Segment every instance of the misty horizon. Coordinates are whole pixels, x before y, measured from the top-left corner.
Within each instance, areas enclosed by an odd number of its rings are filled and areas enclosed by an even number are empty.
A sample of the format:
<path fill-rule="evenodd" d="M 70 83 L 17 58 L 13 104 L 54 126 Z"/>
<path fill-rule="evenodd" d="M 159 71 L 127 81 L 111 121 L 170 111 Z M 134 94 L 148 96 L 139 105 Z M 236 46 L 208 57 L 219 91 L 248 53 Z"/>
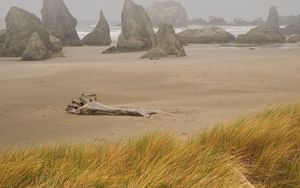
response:
<path fill-rule="evenodd" d="M 300 1 L 296 0 L 286 0 L 284 3 L 280 0 L 265 0 L 261 1 L 255 0 L 230 0 L 225 3 L 217 2 L 217 0 L 207 1 L 209 0 L 203 0 L 195 2 L 192 0 L 184 0 L 186 1 L 181 1 L 188 14 L 190 20 L 196 18 L 202 18 L 207 19 L 211 16 L 221 17 L 230 23 L 235 18 L 242 18 L 246 20 L 252 20 L 260 17 L 265 20 L 268 12 L 268 8 L 273 5 L 277 6 L 280 16 L 295 15 L 300 15 L 300 10 L 297 8 L 300 7 Z M 106 0 L 92 0 L 88 2 L 77 0 L 64 0 L 67 6 L 74 17 L 80 22 L 88 21 L 89 22 L 94 22 L 98 20 L 100 8 L 102 9 L 109 22 L 119 22 L 121 19 L 121 13 L 123 4 L 123 0 L 117 0 L 113 2 Z M 16 6 L 27 10 L 35 14 L 39 17 L 41 17 L 40 11 L 42 7 L 42 0 L 26 0 L 26 2 L 19 0 L 2 0 L 0 11 L 0 20 L 4 20 L 7 13 L 11 6 Z M 144 6 L 145 8 L 153 2 L 152 0 L 133 0 L 137 3 Z"/>

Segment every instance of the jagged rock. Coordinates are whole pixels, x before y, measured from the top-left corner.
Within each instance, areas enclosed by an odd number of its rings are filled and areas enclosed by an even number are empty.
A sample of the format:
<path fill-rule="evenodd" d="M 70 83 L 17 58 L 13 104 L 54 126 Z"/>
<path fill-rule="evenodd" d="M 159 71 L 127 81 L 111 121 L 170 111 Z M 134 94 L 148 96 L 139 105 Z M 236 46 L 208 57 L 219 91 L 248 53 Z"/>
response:
<path fill-rule="evenodd" d="M 184 31 L 177 34 L 181 42 L 182 41 L 184 43 L 201 44 L 205 44 L 218 43 L 218 44 L 227 43 L 234 41 L 235 37 L 231 34 L 225 30 L 221 28 L 217 27 L 205 27 L 201 29 L 189 29 Z"/>
<path fill-rule="evenodd" d="M 27 45 L 29 38 L 31 34 L 36 32 L 39 36 L 48 50 L 54 53 L 62 51 L 60 49 L 56 48 L 51 42 L 49 38 L 49 34 L 47 30 L 42 26 L 41 22 L 38 17 L 31 13 L 23 9 L 16 7 L 12 7 L 8 13 L 6 17 L 6 23 L 7 31 L 4 44 L 3 50 L 1 54 L 2 56 L 17 57 L 21 57 Z"/>
<path fill-rule="evenodd" d="M 157 37 L 157 46 L 142 56 L 142 58 L 157 59 L 163 57 L 165 57 L 171 55 L 178 57 L 186 56 L 186 54 L 182 44 L 178 38 L 176 34 L 172 25 L 167 24 L 163 24 L 159 29 L 156 35 Z"/>
<path fill-rule="evenodd" d="M 43 24 L 50 33 L 51 34 L 62 41 L 63 45 L 70 46 L 81 46 L 82 44 L 80 39 L 76 31 L 77 21 L 71 14 L 63 1 L 64 0 L 43 0 L 43 7 L 41 11 L 42 17 L 42 22 Z"/>
<path fill-rule="evenodd" d="M 105 17 L 104 16 L 102 9 L 100 12 L 100 17 L 99 21 L 97 25 L 93 31 L 83 38 L 82 42 L 84 45 L 101 46 L 109 46 L 112 42 L 110 34 L 110 28 L 108 23 Z"/>
<path fill-rule="evenodd" d="M 256 43 L 284 43 L 286 40 L 286 38 L 279 26 L 279 16 L 276 7 L 271 7 L 269 11 L 268 21 L 264 24 L 257 27 L 251 30 L 246 34 L 238 36 L 235 41 L 237 43 L 247 43 L 251 44 Z"/>
<path fill-rule="evenodd" d="M 176 26 L 187 26 L 188 24 L 188 15 L 186 10 L 182 5 L 181 3 L 177 1 L 171 0 L 160 1 L 156 0 L 147 8 L 147 11 L 152 21 L 152 22 L 155 26 L 159 26 L 166 23 L 170 24 L 175 27 Z"/>
<path fill-rule="evenodd" d="M 125 2 L 122 13 L 122 27 L 121 34 L 118 39 L 117 46 L 112 53 L 121 52 L 127 52 L 142 51 L 152 49 L 156 44 L 156 38 L 151 21 L 147 13 L 143 7 L 134 3 L 132 0 L 125 0 Z M 108 49 L 103 53 L 108 52 Z"/>
<path fill-rule="evenodd" d="M 35 61 L 48 59 L 50 56 L 49 52 L 43 41 L 41 39 L 38 33 L 34 32 L 36 33 L 31 34 L 31 35 L 28 41 L 24 52 L 22 56 L 22 60 L 29 61 Z"/>

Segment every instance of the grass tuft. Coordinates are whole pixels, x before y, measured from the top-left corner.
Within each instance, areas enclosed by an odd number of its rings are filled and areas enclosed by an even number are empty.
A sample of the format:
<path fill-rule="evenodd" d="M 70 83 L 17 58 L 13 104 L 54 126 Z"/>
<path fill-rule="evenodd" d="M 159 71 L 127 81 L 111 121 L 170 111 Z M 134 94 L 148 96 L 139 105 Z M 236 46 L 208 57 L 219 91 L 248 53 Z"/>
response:
<path fill-rule="evenodd" d="M 174 136 L 164 132 L 156 132 L 137 138 L 133 138 L 124 142 L 112 144 L 103 144 L 61 145 L 45 146 L 23 149 L 1 151 L 0 156 L 0 187 L 113 187 L 148 187 L 163 188 L 182 187 L 300 187 L 300 105 L 291 105 L 284 107 L 274 108 L 252 117 L 246 118 L 208 130 L 185 141 L 180 140 Z"/>

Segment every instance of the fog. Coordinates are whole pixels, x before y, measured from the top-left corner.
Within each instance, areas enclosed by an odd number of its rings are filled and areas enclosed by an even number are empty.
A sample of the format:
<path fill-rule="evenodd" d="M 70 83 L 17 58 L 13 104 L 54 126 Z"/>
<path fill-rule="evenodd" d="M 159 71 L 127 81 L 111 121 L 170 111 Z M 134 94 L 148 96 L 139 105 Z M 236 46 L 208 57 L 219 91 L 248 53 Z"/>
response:
<path fill-rule="evenodd" d="M 184 6 L 187 10 L 190 18 L 199 18 L 197 17 L 207 18 L 210 16 L 215 16 L 222 17 L 229 21 L 236 17 L 241 17 L 247 19 L 251 19 L 259 17 L 266 18 L 269 6 L 276 5 L 281 15 L 300 14 L 300 0 L 228 0 L 224 1 L 216 0 L 181 0 Z M 123 2 L 123 0 L 64 0 L 73 15 L 79 20 L 84 21 L 93 21 L 98 19 L 99 10 L 103 9 L 108 20 L 113 21 L 119 21 Z M 42 6 L 42 0 L 0 0 L 0 20 L 4 19 L 7 12 L 11 6 L 16 6 L 21 7 L 34 13 L 40 17 L 40 10 Z M 135 0 L 135 2 L 146 6 L 150 4 L 153 0 Z"/>

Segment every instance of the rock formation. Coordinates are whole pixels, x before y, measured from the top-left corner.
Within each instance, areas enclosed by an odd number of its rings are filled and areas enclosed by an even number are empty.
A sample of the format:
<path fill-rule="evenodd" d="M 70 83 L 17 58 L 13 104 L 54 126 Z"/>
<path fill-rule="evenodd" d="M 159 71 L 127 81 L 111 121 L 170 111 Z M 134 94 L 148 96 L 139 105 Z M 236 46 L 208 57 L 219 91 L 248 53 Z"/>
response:
<path fill-rule="evenodd" d="M 172 25 L 167 24 L 163 24 L 159 29 L 156 35 L 157 39 L 157 46 L 142 56 L 142 58 L 157 59 L 171 55 L 178 57 L 186 56 L 186 54 L 182 44 L 178 38 L 176 34 Z"/>
<path fill-rule="evenodd" d="M 81 46 L 82 44 L 80 39 L 77 33 L 76 28 L 77 24 L 77 20 L 73 17 L 64 3 L 63 0 L 43 0 L 43 7 L 41 11 L 42 17 L 42 22 L 43 24 L 50 33 L 51 34 L 62 41 L 63 44 L 67 46 Z"/>
<path fill-rule="evenodd" d="M 159 26 L 166 23 L 170 24 L 175 27 L 176 26 L 187 26 L 188 22 L 188 15 L 186 10 L 179 1 L 171 0 L 160 1 L 156 0 L 147 8 L 147 11 L 152 21 L 152 22 L 155 26 Z"/>
<path fill-rule="evenodd" d="M 38 17 L 31 13 L 23 9 L 16 7 L 12 7 L 8 13 L 6 17 L 6 22 L 7 32 L 5 36 L 5 40 L 3 48 L 1 55 L 3 56 L 16 57 L 21 57 L 23 54 L 28 43 L 29 39 L 33 33 L 37 33 L 42 41 L 49 52 L 54 53 L 60 52 L 62 50 L 51 43 L 48 31 L 42 26 L 41 22 Z"/>
<path fill-rule="evenodd" d="M 279 16 L 276 7 L 272 6 L 269 11 L 269 15 L 266 23 L 251 30 L 246 34 L 238 36 L 235 42 L 238 43 L 281 43 L 285 42 L 286 38 L 279 26 Z"/>
<path fill-rule="evenodd" d="M 29 61 L 35 61 L 48 59 L 50 56 L 49 52 L 43 41 L 41 39 L 39 34 L 35 32 L 34 32 L 30 37 L 27 43 L 25 50 L 22 55 L 22 60 Z"/>
<path fill-rule="evenodd" d="M 184 43 L 189 44 L 187 43 L 196 44 L 204 44 L 219 43 L 217 44 L 228 43 L 234 41 L 235 37 L 231 34 L 225 30 L 221 28 L 217 27 L 205 27 L 201 29 L 189 29 L 184 31 L 177 34 L 181 42 L 182 41 Z"/>
<path fill-rule="evenodd" d="M 104 16 L 102 9 L 100 13 L 100 18 L 98 23 L 94 30 L 86 36 L 83 38 L 82 42 L 84 45 L 101 46 L 109 46 L 112 42 L 110 34 L 110 30 L 109 25 L 105 17 Z"/>
<path fill-rule="evenodd" d="M 140 51 L 152 49 L 156 44 L 156 38 L 151 21 L 147 13 L 143 7 L 136 4 L 131 0 L 125 0 L 125 2 L 122 13 L 122 24 L 121 22 L 122 27 L 121 34 L 118 39 L 117 46 L 114 48 L 110 48 L 102 53 L 130 52 Z"/>

